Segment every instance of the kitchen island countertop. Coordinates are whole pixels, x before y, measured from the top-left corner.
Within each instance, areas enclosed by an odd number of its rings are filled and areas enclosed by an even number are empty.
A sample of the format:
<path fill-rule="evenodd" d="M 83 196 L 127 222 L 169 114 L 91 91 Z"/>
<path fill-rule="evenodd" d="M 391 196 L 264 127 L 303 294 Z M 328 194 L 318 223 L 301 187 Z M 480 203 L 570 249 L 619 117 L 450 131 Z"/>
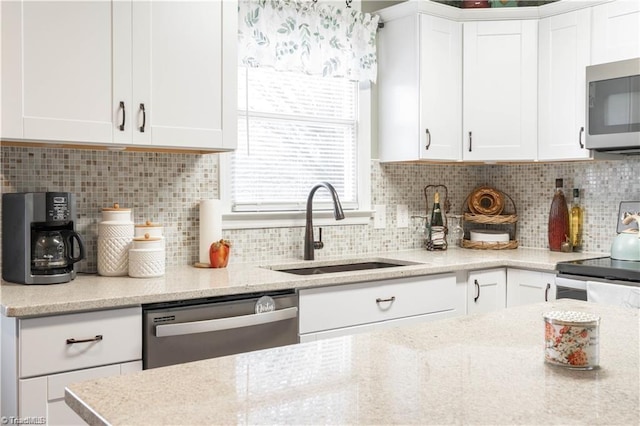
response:
<path fill-rule="evenodd" d="M 87 422 L 95 425 L 230 424 L 591 424 L 637 425 L 640 421 L 639 381 L 639 327 L 637 310 L 570 300 L 561 300 L 500 310 L 487 314 L 466 316 L 369 333 L 330 339 L 149 370 L 122 376 L 106 378 L 68 385 L 64 401 Z M 600 315 L 600 368 L 591 371 L 571 370 L 546 364 L 543 360 L 544 313 L 551 310 L 577 310 Z"/>
<path fill-rule="evenodd" d="M 541 249 L 518 248 L 513 250 L 484 250 L 452 249 L 445 251 L 416 250 L 385 252 L 369 256 L 351 256 L 335 257 L 312 261 L 295 259 L 257 264 L 239 263 L 220 269 L 205 269 L 188 266 L 168 267 L 164 276 L 155 278 L 108 277 L 81 274 L 69 283 L 45 285 L 25 285 L 2 282 L 0 289 L 0 306 L 2 315 L 10 317 L 26 317 L 122 307 L 151 303 L 288 289 L 299 289 L 339 284 L 416 276 L 458 271 L 502 267 L 511 267 L 554 272 L 557 262 L 606 255 L 597 253 L 562 253 Z M 349 272 L 302 276 L 276 271 L 268 268 L 277 268 L 332 264 L 348 261 L 364 261 L 382 259 L 416 263 L 407 266 Z"/>

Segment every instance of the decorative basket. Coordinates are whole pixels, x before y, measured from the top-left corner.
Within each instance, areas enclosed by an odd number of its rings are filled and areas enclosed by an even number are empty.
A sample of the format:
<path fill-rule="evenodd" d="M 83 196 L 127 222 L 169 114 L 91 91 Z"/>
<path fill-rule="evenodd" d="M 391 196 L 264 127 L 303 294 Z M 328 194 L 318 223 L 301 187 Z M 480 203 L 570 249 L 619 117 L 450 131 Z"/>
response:
<path fill-rule="evenodd" d="M 465 248 L 489 250 L 514 249 L 518 247 L 518 242 L 516 239 L 516 233 L 518 217 L 516 207 L 514 201 L 507 193 L 491 187 L 484 185 L 473 190 L 466 198 L 463 204 L 463 226 L 472 224 L 489 225 L 501 225 L 509 228 L 510 240 L 503 242 L 472 241 L 468 238 L 464 238 L 461 243 L 461 247 Z M 480 212 L 500 212 L 495 214 L 483 214 Z"/>

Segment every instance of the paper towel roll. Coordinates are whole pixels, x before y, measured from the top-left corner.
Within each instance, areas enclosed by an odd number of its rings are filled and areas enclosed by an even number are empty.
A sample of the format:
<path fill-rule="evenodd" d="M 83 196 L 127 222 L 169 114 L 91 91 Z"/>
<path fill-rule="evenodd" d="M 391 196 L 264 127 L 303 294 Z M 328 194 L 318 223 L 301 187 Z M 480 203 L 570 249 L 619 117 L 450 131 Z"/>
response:
<path fill-rule="evenodd" d="M 210 263 L 209 254 L 209 248 L 212 243 L 221 239 L 222 237 L 222 204 L 220 200 L 216 199 L 200 200 L 200 207 L 199 211 L 200 217 L 199 246 L 199 259 L 200 263 Z"/>

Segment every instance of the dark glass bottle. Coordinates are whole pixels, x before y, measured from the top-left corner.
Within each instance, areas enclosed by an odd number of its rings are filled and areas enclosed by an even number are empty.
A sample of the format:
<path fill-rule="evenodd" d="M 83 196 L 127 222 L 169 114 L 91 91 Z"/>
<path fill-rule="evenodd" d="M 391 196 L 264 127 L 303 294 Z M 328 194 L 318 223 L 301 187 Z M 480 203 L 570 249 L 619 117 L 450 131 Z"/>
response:
<path fill-rule="evenodd" d="M 556 188 L 551 205 L 548 222 L 548 237 L 549 249 L 552 251 L 561 251 L 562 243 L 568 240 L 570 235 L 569 214 L 566 198 L 562 190 L 563 184 L 563 179 L 556 179 Z"/>
<path fill-rule="evenodd" d="M 430 223 L 431 227 L 436 226 L 444 226 L 444 223 L 440 205 L 440 197 L 439 192 L 436 192 L 434 196 L 434 203 Z"/>

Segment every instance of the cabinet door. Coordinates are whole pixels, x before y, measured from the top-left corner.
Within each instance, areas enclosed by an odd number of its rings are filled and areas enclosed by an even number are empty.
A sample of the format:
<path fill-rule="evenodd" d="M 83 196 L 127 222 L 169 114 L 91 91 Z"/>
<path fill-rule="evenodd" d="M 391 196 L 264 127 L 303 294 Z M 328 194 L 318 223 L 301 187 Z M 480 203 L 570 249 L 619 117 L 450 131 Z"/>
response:
<path fill-rule="evenodd" d="M 155 146 L 180 148 L 184 147 L 209 149 L 216 148 L 230 150 L 236 147 L 237 63 L 236 55 L 237 21 L 237 2 L 228 1 L 179 1 L 151 2 L 133 1 L 133 143 L 137 145 L 151 144 Z"/>
<path fill-rule="evenodd" d="M 43 376 L 27 379 L 20 379 L 18 391 L 19 397 L 19 418 L 40 418 L 45 419 L 48 425 L 83 425 L 87 424 L 72 410 L 67 406 L 64 400 L 65 387 L 71 383 L 118 375 L 141 370 L 141 361 L 131 363 L 111 365 L 47 376 Z"/>
<path fill-rule="evenodd" d="M 586 9 L 541 19 L 539 25 L 539 118 L 538 159 L 543 160 L 561 160 L 590 158 L 590 152 L 584 146 L 586 88 L 585 84 L 585 68 L 590 62 L 590 9 Z"/>
<path fill-rule="evenodd" d="M 555 300 L 555 274 L 536 271 L 531 271 L 515 269 L 507 269 L 507 307 L 515 306 L 546 301 Z"/>
<path fill-rule="evenodd" d="M 2 117 L 9 120 L 2 136 L 8 138 L 81 142 L 111 142 L 117 110 L 112 103 L 112 94 L 115 90 L 112 65 L 112 52 L 114 51 L 111 2 L 93 1 L 71 2 L 24 1 L 20 2 L 3 2 L 2 20 L 3 24 L 3 52 L 2 73 L 7 75 L 8 82 L 3 76 L 3 109 L 11 109 Z"/>
<path fill-rule="evenodd" d="M 492 161 L 507 160 L 532 160 L 536 157 L 537 135 L 537 20 L 515 20 L 511 21 L 464 22 L 463 113 L 463 159 L 468 160 Z"/>
<path fill-rule="evenodd" d="M 468 288 L 467 311 L 469 314 L 489 312 L 505 308 L 506 304 L 506 277 L 505 268 L 470 272 L 468 279 Z"/>
<path fill-rule="evenodd" d="M 461 160 L 461 152 L 462 146 L 459 134 L 462 124 L 462 23 L 426 15 L 420 15 L 420 155 L 420 159 L 447 160 Z"/>
<path fill-rule="evenodd" d="M 385 22 L 385 30 L 378 35 L 378 60 L 379 156 L 381 161 L 461 160 L 461 147 L 459 134 L 461 126 L 462 75 L 462 23 L 422 14 L 412 15 Z"/>
<path fill-rule="evenodd" d="M 612 2 L 592 7 L 592 36 L 591 65 L 640 57 L 640 2 L 636 0 L 619 0 Z"/>

